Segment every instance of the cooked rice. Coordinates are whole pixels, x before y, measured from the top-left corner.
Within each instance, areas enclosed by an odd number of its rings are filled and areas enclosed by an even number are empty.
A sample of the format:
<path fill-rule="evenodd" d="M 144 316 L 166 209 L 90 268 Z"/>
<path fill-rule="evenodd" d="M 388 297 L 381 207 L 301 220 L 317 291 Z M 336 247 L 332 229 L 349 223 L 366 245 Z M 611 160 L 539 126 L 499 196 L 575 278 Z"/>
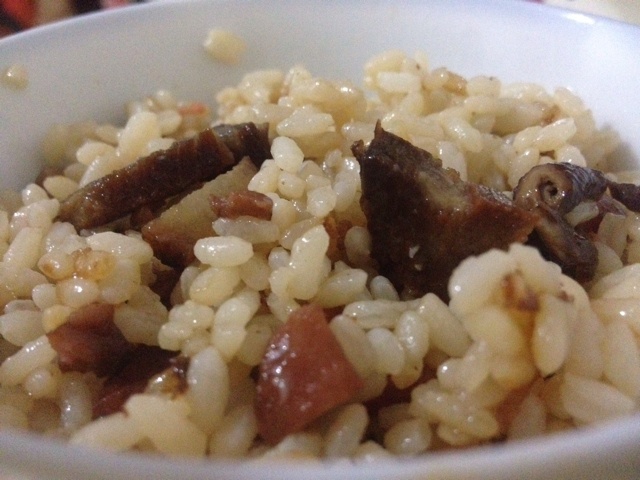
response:
<path fill-rule="evenodd" d="M 480 76 L 466 79 L 444 68 L 432 68 L 426 56 L 390 51 L 375 58 L 365 65 L 364 86 L 319 78 L 299 65 L 286 72 L 270 70 L 248 73 L 237 86 L 219 91 L 215 116 L 202 104 L 177 101 L 168 90 L 128 104 L 129 119 L 124 126 L 89 123 L 54 127 L 44 143 L 47 162 L 65 172 L 45 179 L 43 188 L 31 183 L 20 193 L 0 196 L 0 361 L 0 429 L 28 429 L 83 445 L 117 451 L 135 450 L 177 455 L 241 458 L 313 458 L 354 457 L 362 461 L 533 436 L 604 421 L 637 412 L 640 385 L 640 216 L 605 217 L 598 233 L 599 265 L 596 279 L 584 289 L 530 247 L 515 244 L 507 251 L 492 251 L 463 261 L 449 280 L 449 305 L 432 294 L 408 300 L 376 271 L 370 257 L 371 241 L 360 205 L 359 165 L 349 150 L 354 140 L 371 140 L 375 123 L 431 152 L 467 180 L 508 191 L 534 165 L 558 160 L 610 171 L 609 156 L 619 142 L 614 132 L 598 128 L 591 112 L 575 94 L 562 87 L 551 93 L 536 84 L 504 85 L 495 77 Z M 272 220 L 220 218 L 212 224 L 217 236 L 199 240 L 195 248 L 196 262 L 183 271 L 168 311 L 151 290 L 153 253 L 137 232 L 82 234 L 55 220 L 60 202 L 76 188 L 215 123 L 250 122 L 269 122 L 272 156 L 249 182 L 249 189 L 268 195 L 274 203 Z M 328 325 L 365 386 L 356 398 L 272 447 L 257 437 L 252 368 L 259 364 L 273 332 L 299 306 L 310 301 L 339 311 Z M 172 396 L 152 389 L 129 398 L 123 412 L 92 421 L 91 404 L 101 383 L 93 374 L 62 373 L 46 333 L 65 323 L 74 310 L 93 302 L 114 304 L 116 324 L 130 342 L 155 345 L 190 356 L 186 392 Z M 244 47 L 230 33 L 212 32 L 206 47 L 219 61 L 236 62 Z M 372 413 L 365 405 L 383 393 L 389 379 L 398 388 L 412 388 L 410 397 Z M 325 221 L 329 217 L 350 226 L 336 258 Z M 535 310 L 518 310 L 506 291 L 535 297 Z M 571 215 L 590 215 L 588 207 Z"/>
<path fill-rule="evenodd" d="M 246 45 L 243 39 L 232 32 L 218 29 L 211 29 L 208 33 L 203 45 L 208 54 L 215 60 L 223 63 L 232 64 L 237 64 L 241 59 L 246 49 Z"/>

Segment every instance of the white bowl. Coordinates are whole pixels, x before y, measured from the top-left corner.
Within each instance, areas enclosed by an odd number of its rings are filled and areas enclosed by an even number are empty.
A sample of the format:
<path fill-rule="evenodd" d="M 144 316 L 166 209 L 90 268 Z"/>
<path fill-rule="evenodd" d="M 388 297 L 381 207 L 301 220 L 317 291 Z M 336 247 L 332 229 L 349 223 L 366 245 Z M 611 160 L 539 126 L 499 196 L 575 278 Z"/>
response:
<path fill-rule="evenodd" d="M 123 103 L 162 88 L 172 89 L 177 97 L 212 102 L 212 92 L 202 84 L 216 84 L 218 88 L 235 84 L 246 71 L 267 67 L 285 68 L 301 62 L 315 74 L 326 77 L 359 79 L 365 60 L 386 49 L 428 52 L 432 65 L 444 65 L 464 75 L 492 74 L 506 81 L 533 81 L 548 87 L 567 86 L 579 94 L 592 109 L 598 122 L 612 126 L 623 138 L 618 164 L 637 165 L 640 148 L 640 88 L 640 27 L 521 1 L 507 0 L 384 0 L 374 1 L 336 0 L 272 1 L 246 0 L 173 0 L 100 13 L 32 30 L 0 41 L 0 71 L 15 63 L 26 66 L 30 85 L 22 91 L 0 86 L 0 186 L 17 188 L 32 180 L 38 168 L 38 154 L 43 133 L 54 123 L 89 119 L 121 120 Z M 346 461 L 332 464 L 271 464 L 173 460 L 91 451 L 12 432 L 0 432 L 0 472 L 33 478 L 156 479 L 290 479 L 297 478 L 320 479 L 440 479 L 573 478 L 632 479 L 640 474 L 640 415 L 607 425 L 525 441 L 447 453 L 433 453 L 420 458 L 354 466 Z M 214 26 L 239 33 L 247 42 L 248 49 L 241 63 L 234 67 L 213 63 L 200 48 L 207 31 Z"/>

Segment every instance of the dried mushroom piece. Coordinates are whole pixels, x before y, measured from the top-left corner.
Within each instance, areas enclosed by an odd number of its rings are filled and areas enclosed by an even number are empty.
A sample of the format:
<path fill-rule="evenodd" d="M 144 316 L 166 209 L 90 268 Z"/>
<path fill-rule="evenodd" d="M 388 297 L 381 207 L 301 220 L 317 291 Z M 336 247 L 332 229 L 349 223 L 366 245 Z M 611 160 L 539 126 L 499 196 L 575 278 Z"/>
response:
<path fill-rule="evenodd" d="M 176 142 L 168 149 L 155 152 L 124 168 L 118 170 L 95 181 L 76 191 L 61 204 L 59 220 L 71 222 L 78 230 L 97 227 L 125 216 L 145 205 L 153 205 L 182 192 L 197 183 L 210 180 L 230 169 L 247 155 L 257 165 L 270 156 L 270 149 L 266 125 L 257 126 L 252 123 L 235 125 L 221 125 L 203 131 L 194 137 Z"/>
<path fill-rule="evenodd" d="M 506 249 L 512 242 L 525 242 L 538 220 L 538 214 L 516 206 L 507 196 L 483 186 L 462 181 L 455 170 L 443 168 L 440 161 L 401 138 L 383 130 L 378 123 L 373 141 L 366 148 L 363 142 L 356 142 L 351 149 L 361 164 L 362 202 L 372 240 L 372 256 L 378 262 L 381 273 L 387 276 L 399 290 L 416 297 L 431 291 L 444 299 L 448 299 L 447 286 L 449 277 L 457 265 L 465 258 L 482 253 L 492 248 Z"/>
<path fill-rule="evenodd" d="M 613 198 L 621 203 L 630 210 L 636 212 L 640 212 L 640 186 L 629 183 L 617 183 L 609 180 L 608 185 L 610 193 Z"/>
<path fill-rule="evenodd" d="M 536 238 L 531 239 L 546 257 L 560 265 L 564 273 L 583 283 L 592 279 L 596 271 L 598 256 L 596 247 L 588 237 L 577 232 L 564 216 L 581 203 L 588 200 L 596 201 L 601 200 L 607 189 L 609 183 L 602 172 L 566 163 L 551 163 L 536 166 L 521 178 L 513 193 L 514 201 L 516 205 L 539 214 L 540 219 L 535 229 Z"/>

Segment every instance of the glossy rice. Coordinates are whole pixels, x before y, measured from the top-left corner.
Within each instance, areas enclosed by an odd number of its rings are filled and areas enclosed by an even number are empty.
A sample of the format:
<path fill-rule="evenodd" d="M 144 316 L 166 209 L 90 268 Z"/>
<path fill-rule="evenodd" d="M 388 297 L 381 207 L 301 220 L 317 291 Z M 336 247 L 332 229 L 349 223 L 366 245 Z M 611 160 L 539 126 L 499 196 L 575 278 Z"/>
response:
<path fill-rule="evenodd" d="M 550 92 L 535 84 L 505 84 L 490 75 L 467 78 L 429 64 L 427 56 L 385 52 L 365 65 L 363 85 L 318 77 L 299 65 L 287 71 L 267 70 L 247 73 L 237 85 L 218 92 L 215 107 L 177 100 L 166 90 L 127 105 L 127 122 L 119 126 L 90 122 L 54 127 L 44 143 L 46 161 L 61 172 L 18 192 L 3 192 L 0 201 L 0 429 L 29 429 L 76 444 L 115 451 L 134 450 L 176 456 L 240 458 L 355 458 L 364 461 L 530 437 L 602 422 L 637 412 L 640 382 L 640 216 L 605 217 L 598 234 L 599 263 L 595 280 L 585 287 L 563 275 L 557 265 L 545 261 L 535 249 L 518 244 L 465 260 L 450 277 L 448 305 L 433 294 L 408 300 L 375 270 L 366 220 L 360 206 L 359 166 L 349 150 L 354 141 L 372 139 L 375 122 L 436 156 L 467 180 L 509 192 L 530 168 L 544 162 L 568 162 L 608 171 L 618 139 L 614 132 L 598 127 L 589 108 L 566 87 Z M 219 218 L 212 224 L 216 236 L 197 241 L 195 262 L 183 271 L 166 308 L 149 286 L 153 281 L 153 251 L 137 232 L 76 232 L 71 225 L 55 221 L 60 202 L 76 188 L 216 123 L 268 122 L 272 155 L 249 181 L 249 188 L 273 199 L 272 220 Z M 357 397 L 273 446 L 260 441 L 253 405 L 256 387 L 252 371 L 260 362 L 274 331 L 301 305 L 312 301 L 335 313 L 328 325 L 364 385 Z M 46 334 L 66 322 L 72 312 L 95 301 L 115 305 L 114 322 L 130 342 L 155 345 L 190 357 L 184 393 L 168 395 L 149 389 L 128 399 L 122 411 L 93 421 L 91 406 L 102 382 L 94 374 L 62 373 Z M 369 406 L 389 383 L 411 394 L 374 412 Z M 326 218 L 348 226 L 340 249 L 331 250 Z M 515 307 L 522 298 L 535 298 L 536 309 L 524 310 Z M 638 178 L 624 171 L 617 177 L 628 182 Z"/>

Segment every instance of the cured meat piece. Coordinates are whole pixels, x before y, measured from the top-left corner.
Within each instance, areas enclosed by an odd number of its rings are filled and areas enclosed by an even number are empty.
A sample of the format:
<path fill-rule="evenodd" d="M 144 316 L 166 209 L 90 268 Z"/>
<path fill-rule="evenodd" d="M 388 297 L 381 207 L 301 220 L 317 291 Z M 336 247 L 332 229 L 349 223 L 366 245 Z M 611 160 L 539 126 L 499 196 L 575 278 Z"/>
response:
<path fill-rule="evenodd" d="M 250 157 L 257 166 L 270 155 L 266 125 L 257 126 L 252 123 L 231 126 L 222 125 L 205 130 L 192 138 L 176 142 L 168 149 L 155 152 L 138 160 L 132 164 L 94 181 L 70 195 L 60 206 L 59 220 L 71 222 L 78 229 L 93 228 L 110 222 L 127 215 L 144 205 L 153 204 L 182 192 L 194 184 L 212 179 L 230 169 L 246 156 Z"/>
<path fill-rule="evenodd" d="M 348 401 L 363 387 L 363 383 L 346 357 L 328 325 L 324 311 L 318 305 L 308 305 L 299 308 L 291 314 L 288 320 L 273 336 L 259 368 L 255 409 L 259 433 L 264 440 L 271 444 L 277 443 L 287 435 L 298 431 L 329 410 Z"/>
<path fill-rule="evenodd" d="M 210 202 L 211 195 L 224 197 L 236 191 L 245 191 L 250 180 L 257 171 L 256 167 L 249 159 L 244 159 L 230 171 L 215 178 L 183 198 L 181 201 L 167 209 L 159 216 L 144 225 L 141 231 L 144 240 L 150 244 L 156 257 L 166 264 L 182 270 L 195 259 L 193 248 L 198 239 L 214 235 L 212 224 L 218 217 L 211 207 Z"/>
<path fill-rule="evenodd" d="M 134 348 L 125 338 L 113 321 L 114 305 L 97 303 L 84 306 L 72 313 L 66 322 L 51 332 L 47 336 L 52 347 L 58 354 L 58 363 L 61 370 L 66 371 L 93 372 L 100 377 L 106 376 L 119 370 L 128 355 Z"/>
<path fill-rule="evenodd" d="M 512 242 L 525 242 L 538 220 L 538 215 L 516 206 L 507 196 L 483 186 L 463 181 L 455 170 L 443 168 L 440 161 L 427 152 L 414 146 L 400 137 L 384 131 L 378 122 L 374 138 L 367 148 L 362 141 L 354 144 L 352 150 L 361 165 L 362 196 L 361 201 L 372 239 L 372 257 L 377 261 L 381 273 L 388 277 L 398 290 L 417 297 L 431 291 L 444 300 L 448 300 L 447 285 L 451 273 L 463 259 L 495 248 L 506 249 Z"/>

